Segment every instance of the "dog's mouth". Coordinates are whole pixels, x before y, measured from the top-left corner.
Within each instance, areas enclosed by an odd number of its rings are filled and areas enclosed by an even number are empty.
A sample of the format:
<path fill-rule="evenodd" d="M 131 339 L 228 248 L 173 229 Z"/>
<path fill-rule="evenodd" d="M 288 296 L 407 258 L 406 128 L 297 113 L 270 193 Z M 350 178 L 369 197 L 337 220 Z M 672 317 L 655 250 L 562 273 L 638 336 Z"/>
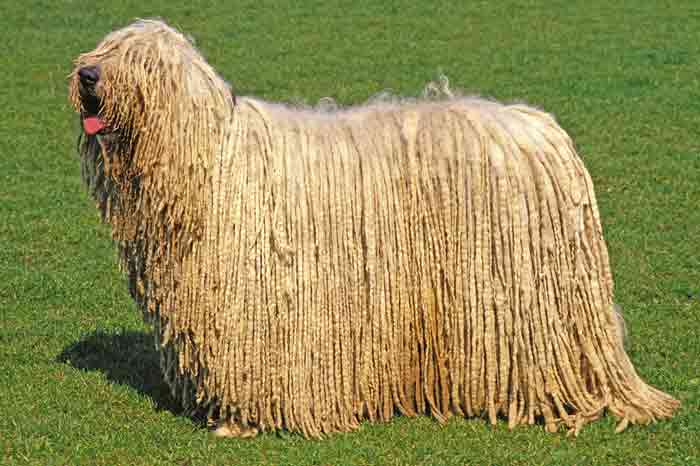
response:
<path fill-rule="evenodd" d="M 78 69 L 79 88 L 83 111 L 81 113 L 83 128 L 86 134 L 90 136 L 103 133 L 108 130 L 108 125 L 100 116 L 102 105 L 102 101 L 100 97 L 100 76 L 101 72 L 99 66 L 86 66 Z"/>
<path fill-rule="evenodd" d="M 107 124 L 98 116 L 83 116 L 83 126 L 85 133 L 91 136 L 103 132 L 107 128 Z"/>

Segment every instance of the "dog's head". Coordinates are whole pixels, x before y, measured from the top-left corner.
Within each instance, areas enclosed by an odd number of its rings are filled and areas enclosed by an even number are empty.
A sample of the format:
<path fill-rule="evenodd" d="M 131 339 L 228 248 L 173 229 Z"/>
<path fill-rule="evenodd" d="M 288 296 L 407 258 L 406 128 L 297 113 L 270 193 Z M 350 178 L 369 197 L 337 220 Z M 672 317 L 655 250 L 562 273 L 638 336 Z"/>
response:
<path fill-rule="evenodd" d="M 69 78 L 69 91 L 72 104 L 81 117 L 83 130 L 89 141 L 93 137 L 102 142 L 115 143 L 120 141 L 120 147 L 129 146 L 129 152 L 147 154 L 151 160 L 179 156 L 175 153 L 183 148 L 183 139 L 187 138 L 190 143 L 200 144 L 216 123 L 230 115 L 235 101 L 231 88 L 209 65 L 186 37 L 161 21 L 153 20 L 140 20 L 133 24 L 110 34 L 92 51 L 80 55 L 75 61 L 75 67 Z"/>

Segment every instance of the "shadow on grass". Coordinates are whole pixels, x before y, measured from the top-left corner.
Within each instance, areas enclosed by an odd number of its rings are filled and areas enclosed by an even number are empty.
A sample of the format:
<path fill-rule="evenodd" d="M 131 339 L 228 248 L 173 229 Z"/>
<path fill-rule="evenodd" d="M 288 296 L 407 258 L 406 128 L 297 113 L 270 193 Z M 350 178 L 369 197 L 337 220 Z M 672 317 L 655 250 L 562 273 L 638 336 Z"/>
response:
<path fill-rule="evenodd" d="M 78 369 L 90 371 L 101 371 L 109 381 L 130 386 L 140 393 L 153 399 L 156 409 L 169 411 L 176 415 L 184 415 L 181 407 L 171 395 L 168 387 L 162 378 L 159 363 L 159 355 L 154 346 L 153 335 L 149 333 L 133 331 L 128 331 L 121 333 L 109 333 L 102 331 L 97 331 L 66 347 L 58 357 L 57 361 L 69 364 Z"/>

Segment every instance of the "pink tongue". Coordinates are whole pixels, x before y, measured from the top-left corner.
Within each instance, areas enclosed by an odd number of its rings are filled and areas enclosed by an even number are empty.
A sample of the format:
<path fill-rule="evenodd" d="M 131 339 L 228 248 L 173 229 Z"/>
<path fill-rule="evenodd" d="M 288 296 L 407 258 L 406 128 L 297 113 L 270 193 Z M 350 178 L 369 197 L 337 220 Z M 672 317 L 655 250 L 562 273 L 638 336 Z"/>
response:
<path fill-rule="evenodd" d="M 97 133 L 101 130 L 107 126 L 99 117 L 95 116 L 90 116 L 92 117 L 87 117 L 83 119 L 83 124 L 85 132 L 89 135 L 93 135 Z"/>

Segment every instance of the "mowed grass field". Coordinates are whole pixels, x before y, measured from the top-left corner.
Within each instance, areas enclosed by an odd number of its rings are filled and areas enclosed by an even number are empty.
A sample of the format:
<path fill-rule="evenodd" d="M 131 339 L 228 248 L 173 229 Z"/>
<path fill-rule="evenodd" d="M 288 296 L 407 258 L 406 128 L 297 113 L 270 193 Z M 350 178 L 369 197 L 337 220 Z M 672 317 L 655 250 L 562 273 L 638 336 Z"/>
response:
<path fill-rule="evenodd" d="M 343 465 L 700 465 L 700 7 L 695 0 L 545 1 L 406 1 L 268 0 L 190 3 L 181 8 L 163 0 L 150 2 L 4 1 L 0 8 L 0 216 L 0 464 L 63 465 L 208 464 Z M 545 433 L 540 425 L 508 431 L 504 421 L 493 427 L 481 419 L 453 419 L 444 427 L 429 418 L 399 418 L 385 425 L 363 425 L 358 431 L 313 442 L 291 434 L 266 434 L 249 441 L 215 439 L 201 424 L 178 411 L 161 380 L 149 328 L 143 325 L 119 272 L 110 236 L 81 184 L 76 149 L 79 121 L 67 104 L 67 79 L 73 57 L 92 48 L 106 33 L 139 17 L 161 17 L 194 37 L 200 50 L 241 95 L 253 94 L 269 99 L 312 103 L 327 95 L 344 104 L 359 103 L 384 90 L 414 97 L 439 71 L 449 76 L 452 87 L 506 101 L 524 101 L 550 111 L 572 135 L 595 183 L 616 282 L 616 299 L 624 309 L 630 334 L 628 352 L 644 379 L 682 400 L 682 407 L 674 419 L 613 434 L 615 422 L 610 416 L 586 428 L 577 439 Z"/>

